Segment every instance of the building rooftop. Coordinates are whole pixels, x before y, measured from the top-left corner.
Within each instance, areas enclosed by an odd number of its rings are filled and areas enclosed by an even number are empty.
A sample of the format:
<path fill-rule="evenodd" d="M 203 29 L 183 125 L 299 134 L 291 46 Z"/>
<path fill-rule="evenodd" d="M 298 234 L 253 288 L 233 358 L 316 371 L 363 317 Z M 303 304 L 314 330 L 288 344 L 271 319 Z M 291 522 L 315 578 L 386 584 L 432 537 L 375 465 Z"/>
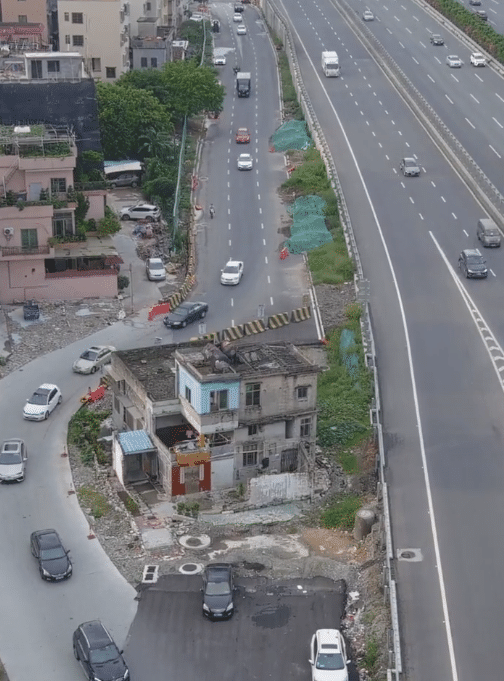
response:
<path fill-rule="evenodd" d="M 217 346 L 209 343 L 202 349 L 190 348 L 179 348 L 176 354 L 176 359 L 198 377 L 208 379 L 216 374 L 221 381 L 223 377 L 230 378 L 271 375 L 278 374 L 309 373 L 319 371 L 318 367 L 306 359 L 295 346 L 287 342 L 263 343 L 235 343 L 227 342 Z"/>
<path fill-rule="evenodd" d="M 224 344 L 219 347 L 205 340 L 175 345 L 154 346 L 117 352 L 116 356 L 122 361 L 144 387 L 153 401 L 176 399 L 175 372 L 175 363 L 176 359 L 194 374 L 208 381 L 214 376 L 219 380 L 239 380 L 244 377 L 280 374 L 311 373 L 320 371 L 319 367 L 306 359 L 294 345 L 284 342 L 265 344 L 256 343 Z"/>
<path fill-rule="evenodd" d="M 147 393 L 153 401 L 174 399 L 177 397 L 175 389 L 175 362 L 174 355 L 178 345 L 157 345 L 141 348 L 115 352 L 116 357 L 120 359 L 143 386 Z"/>

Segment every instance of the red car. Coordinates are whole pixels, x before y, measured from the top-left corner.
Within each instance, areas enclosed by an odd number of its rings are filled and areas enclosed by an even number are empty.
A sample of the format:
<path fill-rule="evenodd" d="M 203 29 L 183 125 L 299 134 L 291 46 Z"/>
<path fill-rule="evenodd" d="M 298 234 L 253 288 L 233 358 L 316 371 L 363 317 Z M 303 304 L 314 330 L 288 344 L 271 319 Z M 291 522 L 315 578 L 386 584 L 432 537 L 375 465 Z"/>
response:
<path fill-rule="evenodd" d="M 236 136 L 235 138 L 237 143 L 249 143 L 250 141 L 250 134 L 248 128 L 242 127 L 237 130 Z"/>

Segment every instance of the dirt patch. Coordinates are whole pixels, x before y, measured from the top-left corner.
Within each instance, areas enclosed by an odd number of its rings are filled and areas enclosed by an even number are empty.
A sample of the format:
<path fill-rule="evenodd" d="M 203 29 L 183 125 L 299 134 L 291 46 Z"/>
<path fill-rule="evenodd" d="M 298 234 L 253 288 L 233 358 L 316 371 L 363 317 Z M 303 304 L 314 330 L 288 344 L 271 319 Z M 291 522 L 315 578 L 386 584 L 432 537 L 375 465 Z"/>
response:
<path fill-rule="evenodd" d="M 356 542 L 353 538 L 350 532 L 335 529 L 313 528 L 302 529 L 301 536 L 302 541 L 308 545 L 315 554 L 329 558 L 351 565 L 358 565 L 372 559 L 372 549 L 365 542 Z"/>

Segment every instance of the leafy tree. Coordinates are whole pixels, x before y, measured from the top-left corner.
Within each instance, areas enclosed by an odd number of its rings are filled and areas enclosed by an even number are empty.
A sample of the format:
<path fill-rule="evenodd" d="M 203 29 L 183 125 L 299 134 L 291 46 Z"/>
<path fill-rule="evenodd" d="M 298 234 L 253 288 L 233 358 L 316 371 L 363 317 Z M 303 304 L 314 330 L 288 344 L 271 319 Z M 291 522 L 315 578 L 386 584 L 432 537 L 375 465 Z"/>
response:
<path fill-rule="evenodd" d="M 151 93 L 144 90 L 118 84 L 111 84 L 97 83 L 96 89 L 103 150 L 106 158 L 111 159 L 134 158 L 140 154 L 140 139 L 146 128 L 150 127 L 156 130 L 172 131 L 172 127 L 170 118 L 165 109 Z"/>
<path fill-rule="evenodd" d="M 213 69 L 205 66 L 199 67 L 195 59 L 189 61 L 178 61 L 165 64 L 162 71 L 163 80 L 167 93 L 167 107 L 174 120 L 180 121 L 186 116 L 192 116 L 204 111 L 222 111 L 225 88 L 218 83 Z"/>
<path fill-rule="evenodd" d="M 161 104 L 167 105 L 167 101 L 166 90 L 163 82 L 161 70 L 155 69 L 143 69 L 141 70 L 133 70 L 123 74 L 117 82 L 117 84 L 144 90 L 148 91 L 156 97 Z"/>
<path fill-rule="evenodd" d="M 175 144 L 172 136 L 169 136 L 167 133 L 161 132 L 151 127 L 142 135 L 141 140 L 145 140 L 141 146 L 140 149 L 144 157 L 151 158 L 157 158 L 166 161 L 173 160 L 175 155 Z"/>

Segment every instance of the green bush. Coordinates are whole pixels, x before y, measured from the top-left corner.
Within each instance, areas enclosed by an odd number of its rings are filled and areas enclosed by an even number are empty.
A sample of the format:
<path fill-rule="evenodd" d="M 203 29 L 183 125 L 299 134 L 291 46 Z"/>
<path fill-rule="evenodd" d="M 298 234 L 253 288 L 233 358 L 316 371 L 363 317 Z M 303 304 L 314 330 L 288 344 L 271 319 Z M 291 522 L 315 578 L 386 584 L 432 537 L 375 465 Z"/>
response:
<path fill-rule="evenodd" d="M 360 509 L 362 502 L 358 496 L 354 495 L 348 495 L 337 498 L 330 503 L 329 507 L 324 510 L 321 516 L 321 524 L 326 528 L 352 529 L 354 525 L 356 512 Z"/>
<path fill-rule="evenodd" d="M 125 289 L 129 286 L 130 282 L 129 277 L 125 275 L 119 273 L 118 278 L 118 287 L 119 291 L 121 291 Z"/>

